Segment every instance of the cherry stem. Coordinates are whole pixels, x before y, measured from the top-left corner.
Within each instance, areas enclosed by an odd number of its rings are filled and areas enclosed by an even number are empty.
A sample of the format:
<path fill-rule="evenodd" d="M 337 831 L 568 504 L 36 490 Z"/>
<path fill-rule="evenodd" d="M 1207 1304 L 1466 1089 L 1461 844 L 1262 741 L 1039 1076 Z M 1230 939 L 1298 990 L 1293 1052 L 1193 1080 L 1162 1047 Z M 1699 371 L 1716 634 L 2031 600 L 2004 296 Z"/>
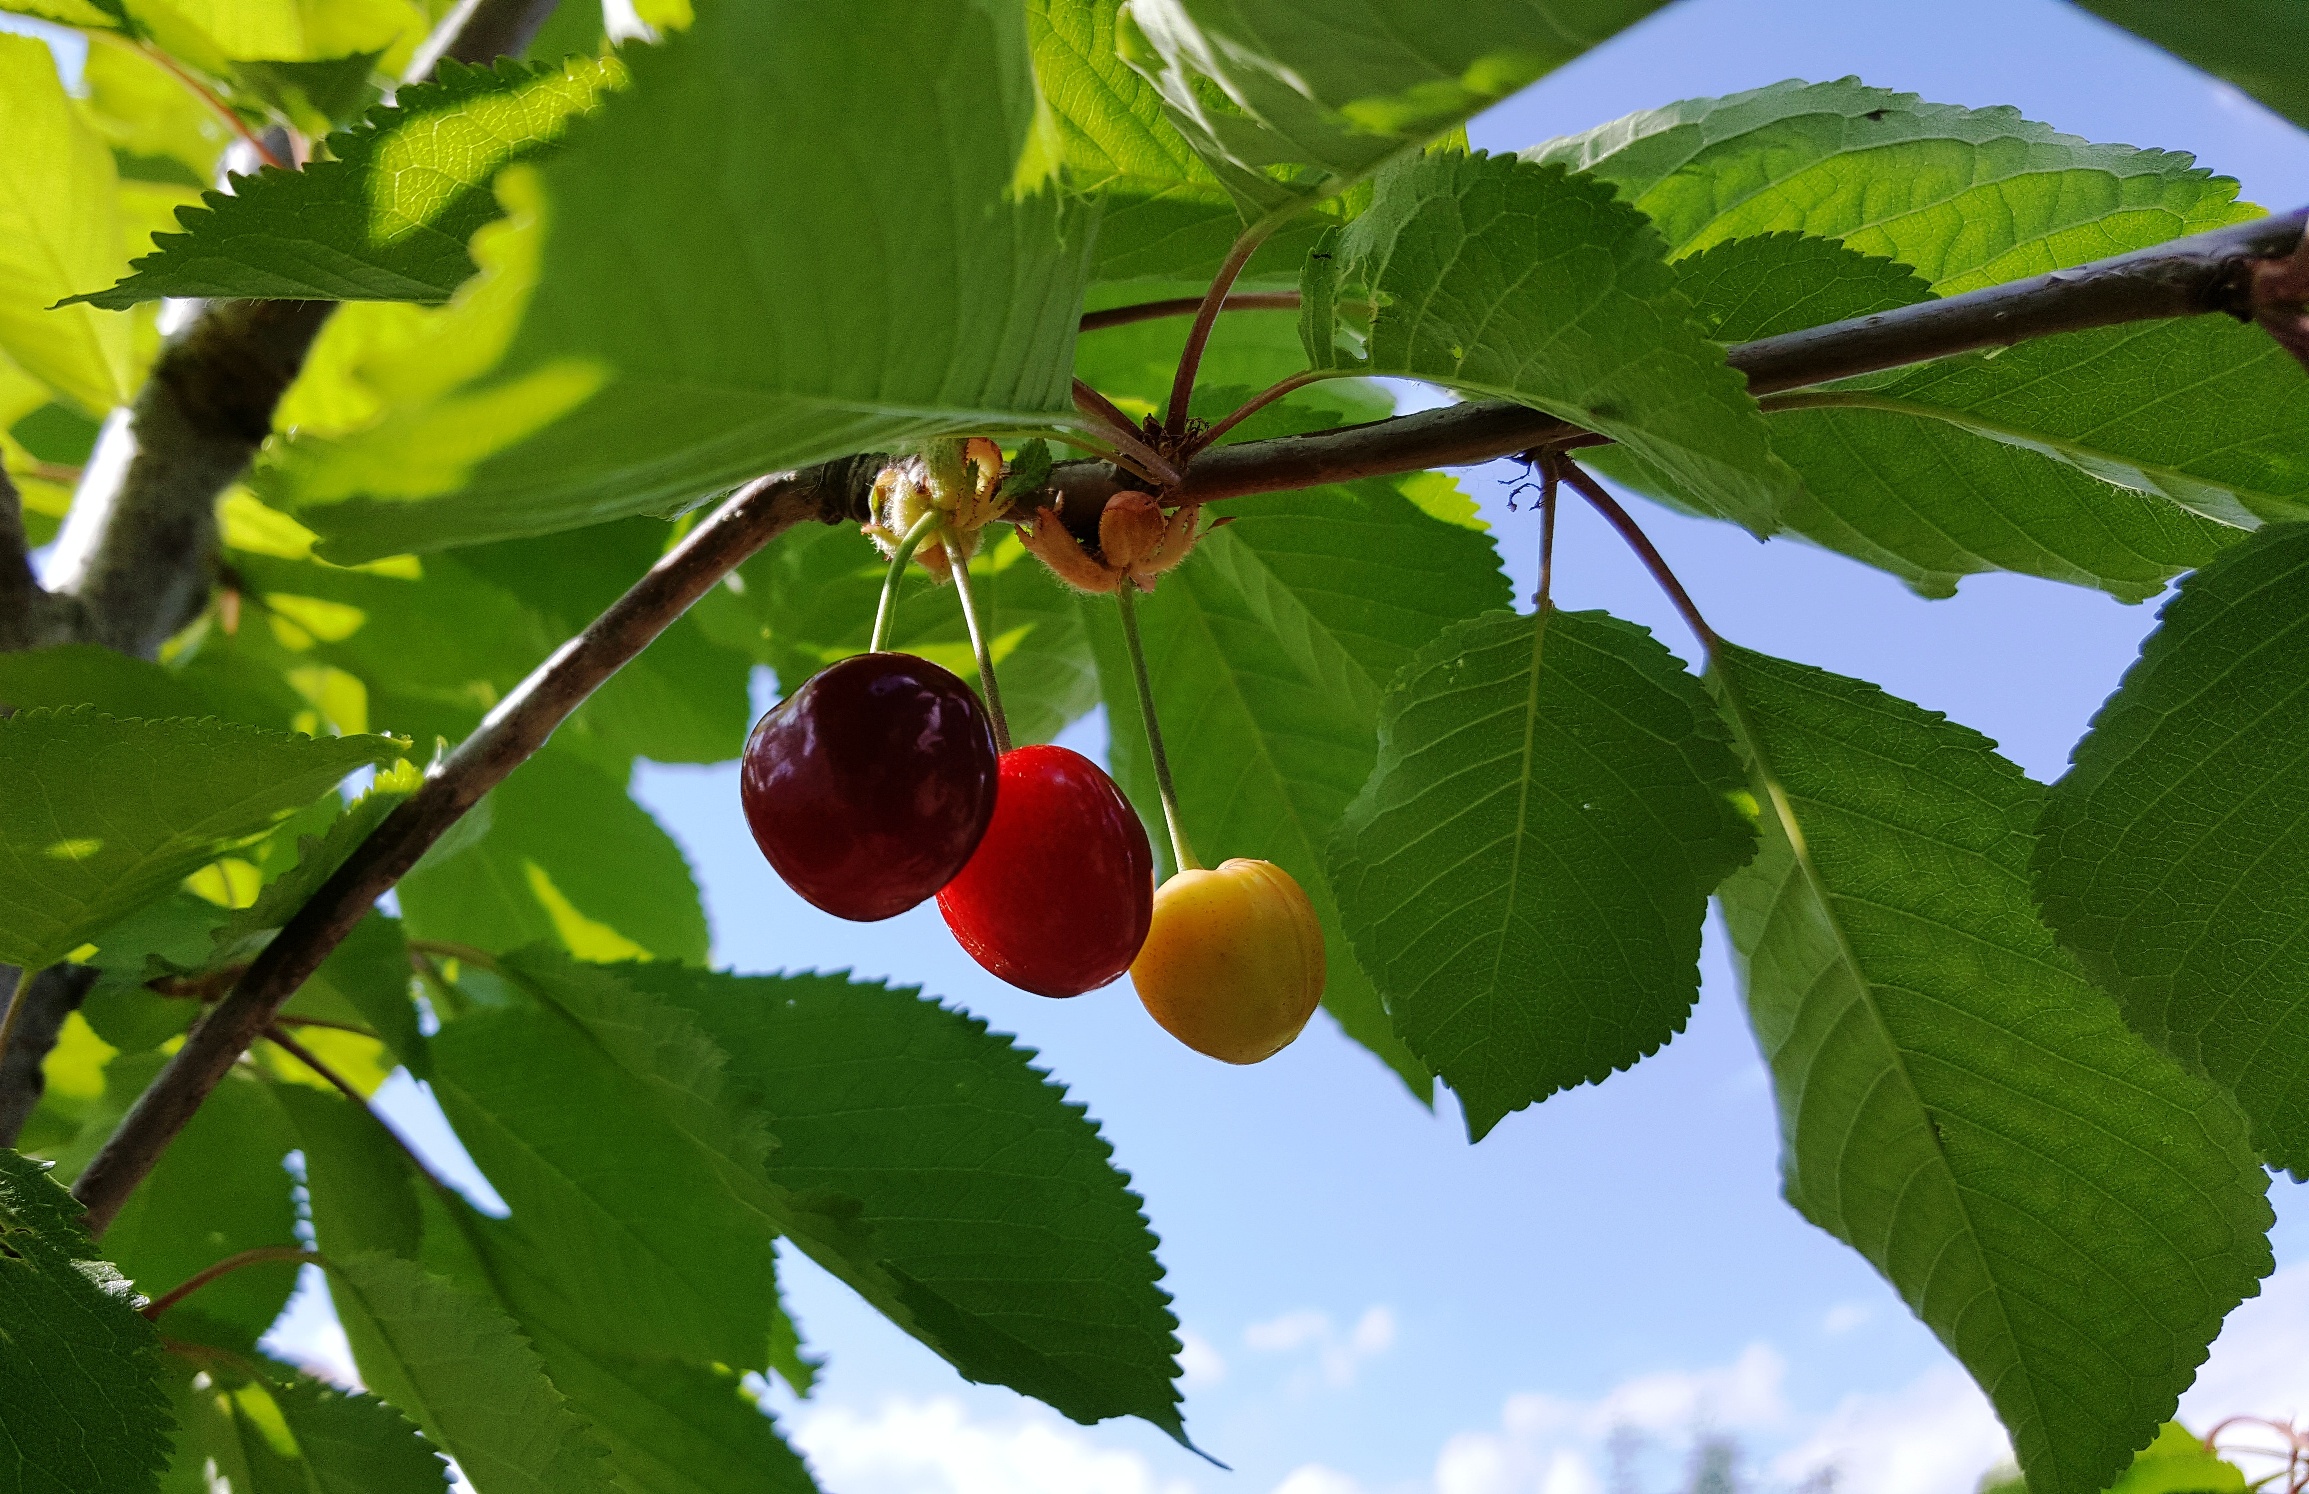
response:
<path fill-rule="evenodd" d="M 1256 249 L 1283 221 L 1280 216 L 1270 216 L 1243 230 L 1213 279 L 1196 314 L 1177 365 L 1165 420 L 1165 431 L 1174 441 L 1184 433 L 1189 407 L 1202 355 L 1229 290 Z"/>
<path fill-rule="evenodd" d="M 880 652 L 884 650 L 894 620 L 897 598 L 907 566 L 920 544 L 927 538 L 943 514 L 934 509 L 921 515 L 907 532 L 892 555 L 884 580 L 869 643 L 869 652 Z"/>
<path fill-rule="evenodd" d="M 281 1246 L 264 1246 L 240 1252 L 225 1258 L 200 1271 L 177 1287 L 146 1305 L 140 1312 L 147 1320 L 156 1321 L 191 1293 L 225 1275 L 248 1266 L 291 1261 L 307 1264 L 329 1264 L 320 1254 L 297 1247 Z"/>
<path fill-rule="evenodd" d="M 1705 621 L 1692 599 L 1661 554 L 1628 513 L 1585 470 L 1567 459 L 1557 458 L 1561 479 L 1572 487 L 1609 522 L 1640 559 L 1712 659 L 1720 652 L 1723 640 Z"/>
<path fill-rule="evenodd" d="M 1201 296 L 1189 296 L 1125 305 L 1086 313 L 1080 318 L 1079 331 L 1087 332 L 1144 321 L 1187 315 L 1199 311 L 1205 298 Z M 1297 310 L 1301 304 L 1301 292 L 1293 291 L 1228 294 L 1222 302 L 1221 312 L 1261 310 Z"/>
<path fill-rule="evenodd" d="M 1188 457 L 1214 444 L 1247 418 L 1301 388 L 1323 379 L 1338 376 L 1339 370 L 1308 370 L 1285 379 L 1253 397 L 1192 441 L 1185 450 Z"/>
<path fill-rule="evenodd" d="M 1128 466 L 1143 478 L 1160 486 L 1174 486 L 1184 478 L 1178 468 L 1146 441 L 1128 415 L 1092 386 L 1078 378 L 1073 381 L 1072 396 L 1078 409 L 1097 422 L 1115 441 L 1126 461 L 1117 464 Z"/>
<path fill-rule="evenodd" d="M 146 41 L 135 42 L 135 48 L 193 93 L 252 149 L 264 164 L 280 169 L 290 169 L 264 142 L 223 98 L 187 70 L 164 50 Z"/>
<path fill-rule="evenodd" d="M 350 1083 L 283 1030 L 280 1022 L 267 1029 L 266 1038 L 335 1088 L 349 1101 L 369 1117 L 401 1151 L 419 1175 L 438 1192 L 450 1193 L 449 1185 L 436 1174 L 397 1129 L 385 1120 Z M 283 1018 L 283 1022 L 295 1019 Z"/>
<path fill-rule="evenodd" d="M 1193 870 L 1203 867 L 1188 842 L 1157 714 L 1135 610 L 1135 585 L 1127 576 L 1120 581 L 1115 593 L 1148 741 L 1161 804 L 1178 871 Z"/>
<path fill-rule="evenodd" d="M 1561 456 L 1555 453 L 1543 453 L 1540 462 L 1542 481 L 1540 502 L 1541 534 L 1537 593 L 1535 599 L 1535 609 L 1544 615 L 1551 607 L 1552 564 L 1559 491 Z"/>
<path fill-rule="evenodd" d="M 990 643 L 978 612 L 967 561 L 954 537 L 949 533 L 941 533 L 941 538 L 954 580 L 979 672 L 982 689 L 990 716 L 998 753 L 1010 752 L 1011 742 L 999 691 Z"/>
<path fill-rule="evenodd" d="M 466 944 L 438 940 L 408 939 L 406 944 L 413 951 L 451 959 L 493 972 L 499 968 L 496 958 L 487 952 Z"/>

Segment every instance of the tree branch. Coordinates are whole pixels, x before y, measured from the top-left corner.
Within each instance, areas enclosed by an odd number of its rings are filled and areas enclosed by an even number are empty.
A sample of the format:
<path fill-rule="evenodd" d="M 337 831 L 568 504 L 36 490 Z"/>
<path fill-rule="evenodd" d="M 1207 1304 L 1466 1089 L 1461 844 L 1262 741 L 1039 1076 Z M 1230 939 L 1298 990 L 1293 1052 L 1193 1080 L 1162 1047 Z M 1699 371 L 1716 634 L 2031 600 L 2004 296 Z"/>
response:
<path fill-rule="evenodd" d="M 617 603 L 525 680 L 340 867 L 199 1025 L 81 1177 L 74 1191 L 100 1233 L 208 1093 L 294 992 L 379 897 L 472 805 L 535 750 L 579 703 L 733 567 L 795 523 L 864 521 L 880 456 L 861 456 L 751 483 L 663 559 Z M 2251 290 L 2258 263 L 2292 253 L 2302 241 L 2307 209 L 2054 274 L 1735 347 L 1727 355 L 1760 394 L 2053 334 L 2123 322 L 2219 312 L 2249 318 L 2256 312 Z M 1304 436 L 1219 448 L 1196 457 L 1174 498 L 1201 501 L 1487 460 L 1541 447 L 1563 450 L 1601 438 L 1521 405 L 1482 402 Z M 1052 486 L 1071 530 L 1094 532 L 1107 497 L 1122 485 L 1109 463 L 1075 462 L 1054 469 Z M 1024 517 L 1053 498 L 1031 493 L 1015 511 Z"/>
<path fill-rule="evenodd" d="M 639 653 L 711 587 L 777 535 L 803 521 L 863 522 L 874 475 L 886 459 L 875 454 L 764 478 L 740 490 L 663 558 L 602 615 L 527 677 L 345 861 L 252 963 L 231 991 L 203 1018 L 80 1177 L 73 1191 L 88 1211 L 92 1231 L 100 1233 L 209 1093 L 248 1047 L 273 1025 L 287 1000 L 376 902 L 457 819 L 543 745 L 553 730 L 616 670 Z"/>
<path fill-rule="evenodd" d="M 51 567 L 51 586 L 79 597 L 85 611 L 78 637 L 148 659 L 207 602 L 217 544 L 215 510 L 218 497 L 241 476 L 271 429 L 272 415 L 335 305 L 324 301 L 224 301 L 203 302 L 167 347 L 126 417 L 108 421 L 77 492 Z M 553 0 L 466 0 L 419 53 L 424 71 L 441 55 L 477 62 L 519 51 L 553 10 Z"/>
<path fill-rule="evenodd" d="M 5 1048 L 0 1050 L 0 1146 L 13 1147 L 44 1093 L 43 1065 L 69 1015 L 80 1006 L 99 973 L 92 966 L 58 965 L 39 971 L 19 989 L 17 968 L 0 964 L 0 991 L 17 991 L 24 1011 L 7 1015 Z"/>
<path fill-rule="evenodd" d="M 2254 298 L 2256 267 L 2291 254 L 2301 245 L 2309 209 L 2298 209 L 2078 267 L 1732 347 L 1726 357 L 1758 396 L 1979 349 L 2127 322 L 2216 313 L 2269 322 L 2269 294 Z M 1194 457 L 1185 482 L 1165 497 L 1198 503 L 1445 466 L 1472 465 L 1538 448 L 1597 444 L 1600 438 L 1543 412 L 1508 402 L 1482 401 L 1310 434 L 1210 449 Z M 1050 485 L 1067 528 L 1079 537 L 1093 540 L 1105 501 L 1125 484 L 1103 463 L 1080 461 L 1055 466 Z M 1013 511 L 1027 521 L 1049 495 L 1029 495 Z"/>
<path fill-rule="evenodd" d="M 73 638 L 78 620 L 77 605 L 44 589 L 31 568 L 29 539 L 23 524 L 21 496 L 6 471 L 0 468 L 0 652 L 42 647 Z"/>

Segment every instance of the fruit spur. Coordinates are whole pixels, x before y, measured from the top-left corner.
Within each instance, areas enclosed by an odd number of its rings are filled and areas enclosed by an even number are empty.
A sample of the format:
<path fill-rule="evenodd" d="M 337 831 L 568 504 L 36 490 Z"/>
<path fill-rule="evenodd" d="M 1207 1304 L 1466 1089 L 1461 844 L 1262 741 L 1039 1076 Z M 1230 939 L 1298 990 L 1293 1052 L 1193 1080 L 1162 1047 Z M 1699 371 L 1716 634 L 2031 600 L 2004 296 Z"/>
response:
<path fill-rule="evenodd" d="M 1291 1043 L 1319 1004 L 1325 976 L 1322 931 L 1303 889 L 1274 863 L 1239 856 L 1205 869 L 1188 843 L 1150 686 L 1134 601 L 1196 548 L 1200 510 L 1127 489 L 1105 505 L 1094 544 L 1086 548 L 1044 507 L 1019 531 L 1027 549 L 1077 592 L 1116 597 L 1176 871 L 1158 890 L 1147 826 L 1104 768 L 1064 746 L 1010 743 L 991 651 L 968 571 L 982 529 L 1006 509 L 1003 457 L 991 440 L 941 441 L 882 470 L 867 531 L 889 559 L 868 649 L 816 673 L 755 724 L 740 768 L 741 803 L 759 848 L 779 875 L 813 906 L 854 921 L 884 920 L 933 898 L 957 944 L 986 970 L 1013 986 L 1054 999 L 1084 995 L 1129 974 L 1145 1008 L 1162 1028 L 1195 1051 L 1234 1064 L 1258 1063 Z M 915 565 L 954 590 L 978 665 L 978 690 L 934 662 L 888 647 L 903 579 Z"/>

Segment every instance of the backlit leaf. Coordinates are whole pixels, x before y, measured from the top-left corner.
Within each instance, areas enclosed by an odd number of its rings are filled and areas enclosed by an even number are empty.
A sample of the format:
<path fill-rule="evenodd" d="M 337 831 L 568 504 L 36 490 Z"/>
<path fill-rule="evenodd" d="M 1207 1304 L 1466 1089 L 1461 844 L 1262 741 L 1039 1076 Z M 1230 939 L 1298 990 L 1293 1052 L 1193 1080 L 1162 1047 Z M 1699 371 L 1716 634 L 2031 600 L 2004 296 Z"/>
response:
<path fill-rule="evenodd" d="M 2297 857 L 2295 828 L 2309 805 L 2297 764 L 2304 734 L 2293 704 L 2309 686 L 2295 640 L 2309 599 L 2309 524 L 2266 528 L 2184 583 L 2135 663 L 2073 752 L 2074 765 L 2053 789 L 2036 862 L 2037 891 L 2052 927 L 2117 1000 L 2133 1027 L 2192 1069 L 2226 1084 L 2250 1118 L 2263 1157 L 2297 1175 L 2309 1174 L 2309 1095 L 2304 1094 L 2300 1035 L 2309 1030 L 2300 934 L 2309 900 L 2309 867 Z"/>
<path fill-rule="evenodd" d="M 41 785 L 40 794 L 0 797 L 0 961 L 34 967 L 52 962 L 222 853 L 254 841 L 358 767 L 391 762 L 408 744 L 384 737 L 313 738 L 210 721 L 119 719 L 82 708 L 61 712 L 32 709 L 0 720 L 0 782 Z"/>
<path fill-rule="evenodd" d="M 1541 617 L 1498 612 L 1449 628 L 1399 674 L 1381 706 L 1378 766 L 1345 816 L 1330 859 L 1342 919 L 1403 1040 L 1460 1095 L 1471 1136 L 1478 1139 L 1510 1111 L 1633 1064 L 1680 1032 L 1697 997 L 1700 930 L 1709 891 L 1755 847 L 1739 773 L 1720 722 L 1698 680 L 1644 630 L 1597 612 L 1550 612 Z"/>
<path fill-rule="evenodd" d="M 1762 851 L 1720 894 L 1744 975 L 1748 1009 L 1779 1094 L 1784 1192 L 1804 1216 L 1853 1246 L 1881 1271 L 1990 1396 L 2036 1494 L 2090 1494 L 2104 1488 L 2170 1415 L 2226 1315 L 2269 1271 L 2267 1180 L 2246 1143 L 2244 1117 L 2217 1087 L 2188 1075 L 2130 1031 L 2037 919 L 2026 879 L 2043 792 L 1977 734 L 1863 683 L 1723 645 L 1717 677 L 1764 814 Z"/>

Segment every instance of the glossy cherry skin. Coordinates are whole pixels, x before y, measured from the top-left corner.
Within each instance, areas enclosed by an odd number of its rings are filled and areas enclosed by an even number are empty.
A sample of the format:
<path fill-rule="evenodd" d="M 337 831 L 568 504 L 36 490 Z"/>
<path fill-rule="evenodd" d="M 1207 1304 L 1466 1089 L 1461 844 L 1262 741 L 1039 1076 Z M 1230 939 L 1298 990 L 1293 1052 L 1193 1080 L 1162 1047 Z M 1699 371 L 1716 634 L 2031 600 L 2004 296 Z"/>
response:
<path fill-rule="evenodd" d="M 966 868 L 938 894 L 939 907 L 960 945 L 983 967 L 1010 984 L 1049 997 L 1071 997 L 1110 983 L 1128 969 L 1148 934 L 1153 902 L 1153 857 L 1143 825 L 1111 778 L 1088 758 L 1064 748 L 1036 744 L 1003 754 L 994 820 Z"/>
<path fill-rule="evenodd" d="M 1150 1014 L 1173 1036 L 1198 1052 L 1236 1065 L 1261 1062 L 1295 1040 L 1319 1004 L 1326 977 L 1322 930 L 1311 903 L 1295 879 L 1270 862 L 1235 857 L 1215 868 L 1179 871 L 1157 891 L 1150 934 L 1130 970 L 1133 983 Z"/>
<path fill-rule="evenodd" d="M 954 674 L 924 659 L 898 652 L 855 655 L 824 670 L 761 718 L 750 735 L 741 762 L 741 804 L 756 841 L 773 868 L 798 894 L 825 911 L 860 922 L 886 919 L 930 898 L 968 864 L 995 815 L 999 767 L 990 722 L 975 693 Z"/>

